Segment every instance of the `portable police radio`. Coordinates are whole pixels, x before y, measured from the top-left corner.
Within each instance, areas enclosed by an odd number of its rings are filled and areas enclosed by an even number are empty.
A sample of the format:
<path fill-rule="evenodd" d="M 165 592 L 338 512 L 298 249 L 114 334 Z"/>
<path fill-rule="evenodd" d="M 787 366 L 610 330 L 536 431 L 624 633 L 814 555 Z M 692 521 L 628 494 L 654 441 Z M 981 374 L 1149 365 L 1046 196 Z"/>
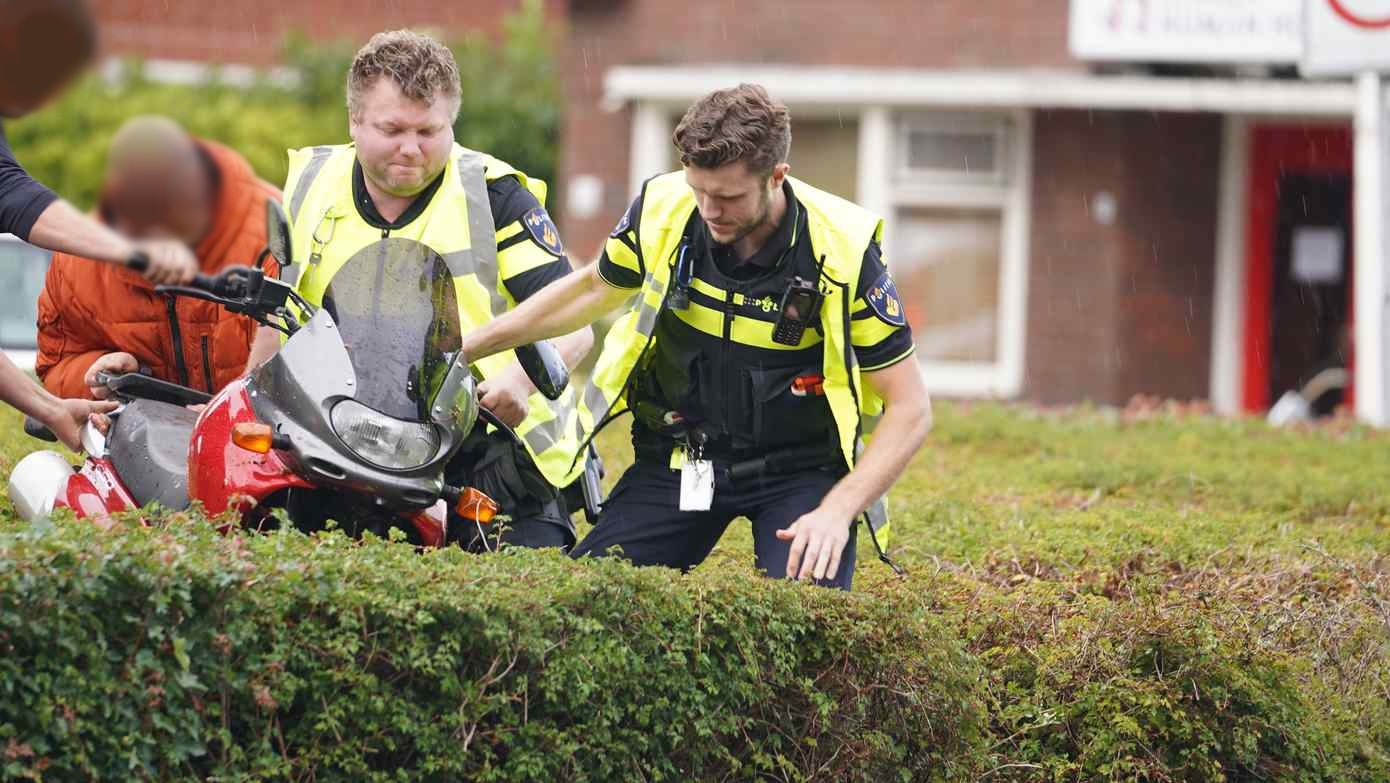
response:
<path fill-rule="evenodd" d="M 821 303 L 822 295 L 815 284 L 798 276 L 793 278 L 782 298 L 778 319 L 774 327 L 772 341 L 780 345 L 795 346 L 800 344 L 807 326 L 813 323 L 818 315 Z"/>
<path fill-rule="evenodd" d="M 688 250 L 689 246 L 688 242 L 683 242 L 680 247 L 672 286 L 669 294 L 668 305 L 671 310 L 678 311 L 685 311 L 690 307 L 689 290 L 693 275 L 693 260 L 689 257 Z"/>

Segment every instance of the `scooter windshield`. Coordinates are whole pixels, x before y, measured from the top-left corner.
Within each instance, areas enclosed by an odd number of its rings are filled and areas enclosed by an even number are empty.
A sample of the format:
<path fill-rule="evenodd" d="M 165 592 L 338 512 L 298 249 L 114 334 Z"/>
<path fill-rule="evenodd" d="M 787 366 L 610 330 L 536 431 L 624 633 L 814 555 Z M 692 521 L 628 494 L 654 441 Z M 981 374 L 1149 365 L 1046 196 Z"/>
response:
<path fill-rule="evenodd" d="M 361 249 L 333 276 L 323 295 L 322 306 L 336 322 L 357 376 L 356 400 L 386 415 L 405 420 L 428 421 L 428 408 L 462 346 L 456 289 L 445 259 L 423 244 L 409 239 L 387 238 Z"/>

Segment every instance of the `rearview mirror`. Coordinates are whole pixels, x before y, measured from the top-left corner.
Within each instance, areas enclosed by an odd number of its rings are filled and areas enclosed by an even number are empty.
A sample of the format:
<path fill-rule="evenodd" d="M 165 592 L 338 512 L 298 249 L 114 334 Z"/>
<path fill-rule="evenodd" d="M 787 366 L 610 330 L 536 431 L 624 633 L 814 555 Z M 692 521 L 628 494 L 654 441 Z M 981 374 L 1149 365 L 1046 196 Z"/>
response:
<path fill-rule="evenodd" d="M 521 365 L 527 376 L 536 387 L 547 399 L 556 400 L 562 395 L 568 384 L 569 372 L 557 349 L 548 340 L 519 347 L 515 351 Z"/>
<path fill-rule="evenodd" d="M 266 214 L 267 230 L 267 243 L 270 254 L 277 262 L 282 269 L 289 267 L 293 263 L 288 220 L 282 207 L 279 203 L 272 200 L 267 202 Z"/>

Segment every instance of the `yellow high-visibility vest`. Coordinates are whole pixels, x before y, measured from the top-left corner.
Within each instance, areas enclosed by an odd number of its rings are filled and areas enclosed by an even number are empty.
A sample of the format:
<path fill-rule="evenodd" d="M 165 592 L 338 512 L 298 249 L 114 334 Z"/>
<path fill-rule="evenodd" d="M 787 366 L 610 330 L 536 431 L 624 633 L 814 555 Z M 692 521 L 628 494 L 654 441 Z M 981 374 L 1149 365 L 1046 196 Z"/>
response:
<path fill-rule="evenodd" d="M 884 402 L 864 384 L 851 341 L 851 312 L 864 255 L 871 240 L 882 240 L 883 220 L 859 206 L 792 178 L 793 191 L 807 212 L 807 227 L 815 259 L 825 258 L 819 285 L 824 298 L 820 313 L 824 349 L 823 360 L 824 390 L 834 417 L 838 441 L 846 466 L 852 469 L 868 434 L 881 416 Z M 635 225 L 644 266 L 641 288 L 611 329 L 579 406 L 582 426 L 588 432 L 605 423 L 607 418 L 623 409 L 629 377 L 643 355 L 654 348 L 657 319 L 662 312 L 687 223 L 696 209 L 696 201 L 681 171 L 649 179 L 643 191 L 641 214 Z M 866 512 L 870 526 L 880 546 L 887 547 L 888 522 L 886 506 L 881 498 Z M 764 322 L 749 327 L 766 331 L 731 338 L 753 345 L 772 345 L 773 324 Z"/>
<path fill-rule="evenodd" d="M 544 204 L 546 186 L 542 181 L 529 178 L 506 163 L 455 144 L 439 188 L 421 214 L 405 226 L 391 231 L 391 236 L 419 241 L 443 257 L 454 277 L 463 331 L 479 328 L 515 305 L 503 284 L 498 266 L 496 233 L 487 192 L 487 181 L 514 175 Z M 286 188 L 293 256 L 302 267 L 296 288 L 302 297 L 318 305 L 332 277 L 359 250 L 382 239 L 382 231 L 363 220 L 353 202 L 352 176 L 356 154 L 354 144 L 292 150 Z M 516 430 L 547 480 L 559 488 L 574 482 L 583 468 L 577 456 L 584 438 L 572 388 L 558 400 L 550 401 L 537 391 L 528 399 L 529 414 Z M 509 350 L 474 363 L 485 379 L 494 376 L 516 361 L 515 353 Z"/>

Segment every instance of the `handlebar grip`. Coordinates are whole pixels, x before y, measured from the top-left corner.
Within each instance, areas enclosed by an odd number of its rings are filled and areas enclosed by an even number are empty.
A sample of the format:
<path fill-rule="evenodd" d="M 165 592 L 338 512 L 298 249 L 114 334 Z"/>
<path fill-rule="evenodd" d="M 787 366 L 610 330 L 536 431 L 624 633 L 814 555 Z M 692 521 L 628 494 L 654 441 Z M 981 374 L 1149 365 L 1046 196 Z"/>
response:
<path fill-rule="evenodd" d="M 189 287 L 196 288 L 214 294 L 220 295 L 222 287 L 219 282 L 219 278 L 199 273 L 188 283 Z M 148 254 L 143 250 L 135 250 L 127 260 L 126 265 L 131 270 L 142 273 L 148 270 L 150 263 Z"/>
<path fill-rule="evenodd" d="M 199 273 L 193 279 L 189 284 L 191 287 L 200 289 L 220 296 L 222 292 L 219 278 Z"/>
<path fill-rule="evenodd" d="M 23 428 L 25 433 L 31 437 L 48 442 L 57 442 L 58 438 L 46 425 L 34 418 L 26 416 L 24 422 Z"/>

